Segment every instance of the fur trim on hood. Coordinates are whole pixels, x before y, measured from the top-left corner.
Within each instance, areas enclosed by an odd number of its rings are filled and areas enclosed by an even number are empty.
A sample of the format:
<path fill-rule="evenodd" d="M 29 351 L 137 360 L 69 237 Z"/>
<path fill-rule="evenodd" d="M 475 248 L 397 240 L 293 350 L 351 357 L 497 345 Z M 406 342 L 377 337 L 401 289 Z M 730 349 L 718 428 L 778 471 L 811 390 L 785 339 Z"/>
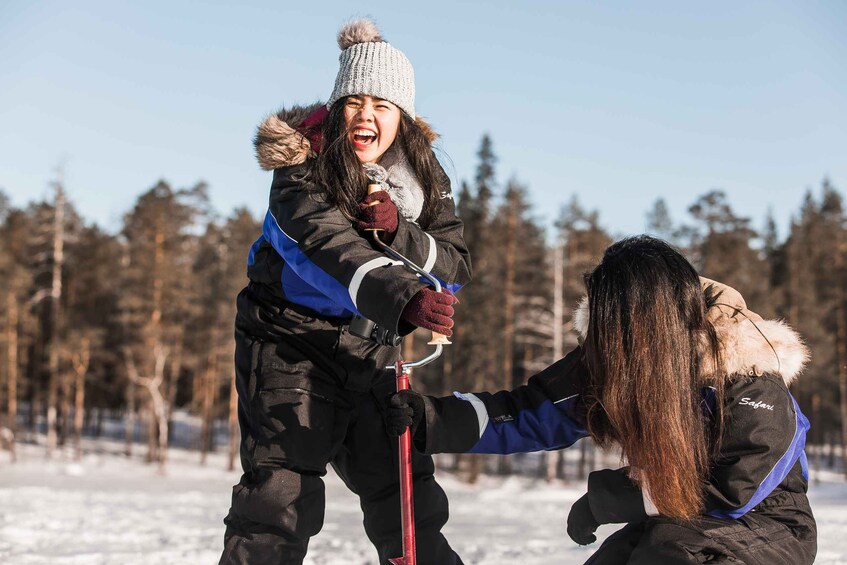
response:
<path fill-rule="evenodd" d="M 713 310 L 718 309 L 721 304 L 710 309 L 708 317 L 715 327 L 722 359 L 727 377 L 738 374 L 757 376 L 767 373 L 781 376 L 786 384 L 790 385 L 800 373 L 810 357 L 809 351 L 798 334 L 783 321 L 775 320 L 762 320 L 756 313 L 749 317 L 744 317 L 714 314 Z M 580 302 L 574 316 L 574 328 L 582 341 L 586 337 L 589 320 L 588 300 L 586 295 Z M 709 367 L 704 367 L 706 374 L 710 373 Z"/>
<path fill-rule="evenodd" d="M 321 125 L 328 112 L 322 102 L 308 106 L 281 110 L 265 118 L 258 128 L 253 141 L 258 162 L 262 169 L 267 170 L 300 164 L 311 158 L 315 158 L 320 151 L 321 140 Z M 423 131 L 426 138 L 431 144 L 439 137 L 422 117 L 417 116 L 415 121 Z"/>

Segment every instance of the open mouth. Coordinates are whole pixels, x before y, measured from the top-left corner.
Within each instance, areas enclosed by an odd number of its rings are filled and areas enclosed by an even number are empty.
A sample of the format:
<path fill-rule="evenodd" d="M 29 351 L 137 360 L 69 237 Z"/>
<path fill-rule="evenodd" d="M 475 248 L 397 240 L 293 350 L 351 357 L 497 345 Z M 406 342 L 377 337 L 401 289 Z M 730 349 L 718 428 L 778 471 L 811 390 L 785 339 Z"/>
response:
<path fill-rule="evenodd" d="M 376 133 L 372 131 L 364 129 L 355 129 L 352 133 L 352 139 L 354 143 L 357 147 L 368 147 L 376 141 L 377 137 Z"/>

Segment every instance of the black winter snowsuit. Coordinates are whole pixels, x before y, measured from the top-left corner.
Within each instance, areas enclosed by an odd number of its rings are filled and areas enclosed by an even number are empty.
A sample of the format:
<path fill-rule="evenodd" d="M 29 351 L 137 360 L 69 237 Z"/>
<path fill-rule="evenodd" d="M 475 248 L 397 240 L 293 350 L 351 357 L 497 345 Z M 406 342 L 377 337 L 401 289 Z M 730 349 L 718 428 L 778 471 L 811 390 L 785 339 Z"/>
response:
<path fill-rule="evenodd" d="M 714 458 L 708 482 L 703 486 L 706 506 L 702 515 L 689 522 L 648 515 L 649 497 L 639 491 L 635 499 L 614 487 L 622 482 L 608 479 L 621 471 L 603 470 L 589 476 L 589 504 L 599 523 L 631 523 L 607 539 L 587 563 L 594 565 L 638 564 L 739 563 L 769 565 L 811 565 L 816 553 L 816 524 L 807 498 L 808 472 L 804 448 L 808 423 L 785 384 L 795 378 L 805 361 L 805 350 L 797 335 L 780 321 L 745 322 L 725 325 L 718 334 L 728 370 L 724 409 L 725 420 L 720 453 Z M 527 384 L 511 391 L 456 393 L 450 397 L 424 397 L 425 423 L 417 428 L 414 445 L 424 453 L 459 452 L 488 453 L 513 453 L 563 448 L 586 436 L 584 407 L 581 397 L 589 377 L 579 348 L 530 379 Z"/>
<path fill-rule="evenodd" d="M 644 517 L 645 496 L 627 497 L 620 480 L 623 470 L 598 470 L 589 476 L 588 498 L 592 510 L 600 523 L 631 522 L 607 539 L 587 563 L 593 565 L 672 563 L 742 563 L 750 565 L 801 565 L 813 563 L 816 552 L 816 525 L 807 496 L 808 472 L 803 446 L 808 425 L 781 377 L 765 374 L 735 377 L 726 389 L 726 419 L 720 452 L 714 459 L 708 480 L 704 485 L 705 505 L 703 514 L 688 522 L 656 516 Z M 634 521 L 625 516 L 639 516 Z"/>
<path fill-rule="evenodd" d="M 321 530 L 324 513 L 324 477 L 328 463 L 361 500 L 366 533 L 378 551 L 380 564 L 402 554 L 397 441 L 385 433 L 382 413 L 385 400 L 395 388 L 393 371 L 384 369 L 399 359 L 399 350 L 350 334 L 350 318 L 357 313 L 396 333 L 403 333 L 399 317 L 405 305 L 424 285 L 416 276 L 375 249 L 338 210 L 315 197 L 300 179 L 314 153 L 296 128 L 319 107 L 277 114 L 268 119 L 282 124 L 283 137 L 256 136 L 258 154 L 270 143 L 277 160 L 262 165 L 275 171 L 263 233 L 250 252 L 248 275 L 251 282 L 238 296 L 236 326 L 236 367 L 243 476 L 233 490 L 221 564 L 301 564 L 310 538 Z M 442 187 L 441 207 L 426 230 L 401 216 L 392 247 L 420 264 L 454 290 L 470 279 L 470 265 L 448 184 Z M 434 465 L 430 456 L 416 454 L 413 459 L 417 555 L 420 565 L 445 565 L 462 563 L 440 532 L 448 517 L 447 497 L 433 478 Z M 285 150 L 291 146 L 304 148 L 300 153 Z"/>

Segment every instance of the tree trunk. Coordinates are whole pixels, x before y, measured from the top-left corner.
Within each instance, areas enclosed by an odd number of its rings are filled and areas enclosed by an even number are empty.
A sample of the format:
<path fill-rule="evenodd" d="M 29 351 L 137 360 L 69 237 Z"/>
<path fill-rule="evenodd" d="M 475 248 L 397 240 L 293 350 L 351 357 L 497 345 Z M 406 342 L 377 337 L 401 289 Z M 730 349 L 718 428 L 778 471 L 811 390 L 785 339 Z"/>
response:
<path fill-rule="evenodd" d="M 134 384 L 131 380 L 127 382 L 126 396 L 127 398 L 127 413 L 125 421 L 125 453 L 126 457 L 131 457 L 134 440 L 136 421 L 136 396 Z"/>
<path fill-rule="evenodd" d="M 452 394 L 452 389 L 451 385 L 453 381 L 453 359 L 454 351 L 452 348 L 448 348 L 443 357 L 443 362 L 442 369 L 440 373 L 439 386 L 438 390 L 440 394 L 445 396 Z M 436 468 L 440 470 L 456 469 L 458 459 L 459 455 L 457 454 L 450 457 L 443 455 L 434 457 Z M 450 461 L 450 467 L 447 466 L 447 461 Z"/>
<path fill-rule="evenodd" d="M 212 327 L 210 338 L 212 353 L 208 356 L 206 369 L 203 376 L 202 409 L 201 438 L 200 437 L 201 461 L 202 466 L 206 464 L 208 452 L 213 450 L 213 439 L 215 410 L 214 409 L 217 401 L 218 385 L 218 362 L 217 347 L 213 344 L 217 344 L 217 331 Z"/>
<path fill-rule="evenodd" d="M 159 465 L 159 472 L 164 475 L 166 468 L 168 436 L 168 415 L 167 402 L 162 392 L 161 388 L 164 380 L 165 368 L 168 354 L 166 348 L 157 343 L 153 349 L 154 364 L 153 377 L 140 377 L 131 353 L 127 352 L 125 361 L 128 375 L 132 382 L 144 387 L 150 395 L 151 420 L 158 433 L 154 435 L 156 443 L 154 447 L 155 453 L 152 453 Z"/>
<path fill-rule="evenodd" d="M 84 339 L 81 344 L 80 351 L 74 353 L 73 358 L 73 363 L 75 375 L 74 418 L 74 457 L 77 461 L 81 459 L 81 440 L 84 416 L 85 380 L 90 361 L 90 340 Z"/>
<path fill-rule="evenodd" d="M 817 438 L 816 454 L 813 460 L 813 469 L 816 471 L 814 479 L 815 485 L 819 482 L 821 466 L 821 447 L 823 443 L 823 438 L 820 432 L 816 434 Z M 819 392 L 815 391 L 812 395 L 812 415 L 811 422 L 820 421 L 820 412 L 821 400 Z"/>
<path fill-rule="evenodd" d="M 469 454 L 468 457 L 470 458 L 468 478 L 468 484 L 475 484 L 478 480 L 481 472 L 482 462 L 482 456 L 479 454 Z"/>
<path fill-rule="evenodd" d="M 47 419 L 47 457 L 51 458 L 57 445 L 57 415 L 58 391 L 60 384 L 59 342 L 61 317 L 60 313 L 62 290 L 62 279 L 64 232 L 64 212 L 65 204 L 62 183 L 59 181 L 54 183 L 56 193 L 55 200 L 52 264 L 51 301 L 51 311 L 49 342 L 49 373 Z"/>
<path fill-rule="evenodd" d="M 235 370 L 232 371 L 229 404 L 229 416 L 228 421 L 229 437 L 228 470 L 233 471 L 235 468 L 235 460 L 238 455 L 240 446 L 240 429 L 237 416 L 238 406 L 238 400 Z"/>
<path fill-rule="evenodd" d="M 6 426 L 11 437 L 10 450 L 12 461 L 16 461 L 15 440 L 15 434 L 17 430 L 17 392 L 18 370 L 18 305 L 17 298 L 14 292 L 10 290 L 7 294 L 7 369 L 7 413 Z"/>
<path fill-rule="evenodd" d="M 553 318 L 552 322 L 553 356 L 554 362 L 562 358 L 563 340 L 563 315 L 564 311 L 563 290 L 564 283 L 563 262 L 564 249 L 562 243 L 557 243 L 554 249 L 553 266 L 554 283 L 553 294 Z M 550 482 L 558 476 L 562 465 L 563 453 L 561 449 L 551 452 L 545 452 L 546 462 L 546 482 Z"/>
<path fill-rule="evenodd" d="M 510 205 L 507 217 L 507 240 L 506 244 L 504 298 L 503 306 L 504 312 L 502 372 L 503 376 L 503 390 L 511 390 L 514 386 L 514 375 L 513 358 L 514 354 L 515 282 L 515 270 L 517 250 L 517 209 Z M 508 454 L 499 459 L 499 474 L 507 474 L 511 473 L 511 458 Z"/>
<path fill-rule="evenodd" d="M 168 433 L 169 428 L 168 421 L 168 410 L 164 399 L 160 392 L 159 388 L 151 383 L 147 386 L 153 400 L 154 413 L 158 420 L 158 461 L 160 474 L 165 474 L 167 461 Z"/>
<path fill-rule="evenodd" d="M 64 448 L 69 431 L 71 427 L 71 391 L 75 380 L 74 375 L 66 371 L 62 373 L 61 382 L 61 388 L 60 409 L 59 413 L 60 419 L 60 425 L 58 431 L 58 445 Z"/>
<path fill-rule="evenodd" d="M 847 478 L 847 326 L 847 312 L 845 312 L 844 291 L 842 287 L 843 271 L 842 245 L 838 244 L 835 249 L 835 271 L 837 279 L 835 286 L 835 358 L 838 365 L 838 388 L 841 398 L 839 405 L 841 416 L 841 455 L 842 471 Z M 839 239 L 841 233 L 839 229 Z"/>
<path fill-rule="evenodd" d="M 157 439 L 158 432 L 157 423 L 157 419 L 152 402 L 148 400 L 147 411 L 147 452 L 145 456 L 145 463 L 152 463 L 158 460 Z"/>
<path fill-rule="evenodd" d="M 577 476 L 577 478 L 581 480 L 587 478 L 588 458 L 588 439 L 584 438 L 580 443 L 580 458 Z"/>
<path fill-rule="evenodd" d="M 95 422 L 94 427 L 94 436 L 96 439 L 100 439 L 102 435 L 103 423 L 103 414 L 104 410 L 102 408 L 98 408 L 96 414 Z"/>
<path fill-rule="evenodd" d="M 74 444 L 75 460 L 81 459 L 81 438 L 83 431 L 85 416 L 84 402 L 85 400 L 85 374 L 76 374 L 74 386 Z"/>
<path fill-rule="evenodd" d="M 164 250 L 165 236 L 161 218 L 157 218 L 154 240 L 154 253 L 152 291 L 152 307 L 150 320 L 151 326 L 151 350 L 155 351 L 161 347 L 161 339 L 162 335 L 161 326 L 164 283 L 162 272 L 164 265 Z M 148 447 L 147 462 L 158 461 L 160 456 L 156 452 L 156 443 L 157 431 L 161 434 L 161 430 L 157 430 L 156 424 L 157 420 L 156 407 L 151 397 L 150 402 L 150 417 L 148 429 Z M 152 389 L 146 386 L 146 381 L 150 379 L 146 376 L 144 381 L 138 379 L 137 384 L 144 386 L 152 396 Z M 158 363 L 158 359 L 154 352 L 154 363 Z M 152 378 L 156 378 L 156 372 Z M 157 390 L 158 395 L 162 393 Z"/>
<path fill-rule="evenodd" d="M 827 459 L 827 465 L 829 469 L 835 469 L 836 449 L 835 442 L 832 434 L 828 434 L 827 441 L 828 448 Z"/>

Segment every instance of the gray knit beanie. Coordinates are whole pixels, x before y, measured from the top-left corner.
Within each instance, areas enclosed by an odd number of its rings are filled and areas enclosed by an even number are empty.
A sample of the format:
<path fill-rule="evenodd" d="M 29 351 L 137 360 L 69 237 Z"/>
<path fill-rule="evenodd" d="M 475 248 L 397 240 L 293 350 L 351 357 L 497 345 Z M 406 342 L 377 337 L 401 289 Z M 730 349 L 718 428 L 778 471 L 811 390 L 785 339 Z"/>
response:
<path fill-rule="evenodd" d="M 411 118 L 415 119 L 414 102 L 415 94 L 414 73 L 411 63 L 405 55 L 384 40 L 374 22 L 366 18 L 346 23 L 340 30 L 338 36 L 338 44 L 342 51 L 339 57 L 340 66 L 333 91 L 327 103 L 328 108 L 339 99 L 352 95 L 367 95 L 390 101 L 408 114 Z"/>

